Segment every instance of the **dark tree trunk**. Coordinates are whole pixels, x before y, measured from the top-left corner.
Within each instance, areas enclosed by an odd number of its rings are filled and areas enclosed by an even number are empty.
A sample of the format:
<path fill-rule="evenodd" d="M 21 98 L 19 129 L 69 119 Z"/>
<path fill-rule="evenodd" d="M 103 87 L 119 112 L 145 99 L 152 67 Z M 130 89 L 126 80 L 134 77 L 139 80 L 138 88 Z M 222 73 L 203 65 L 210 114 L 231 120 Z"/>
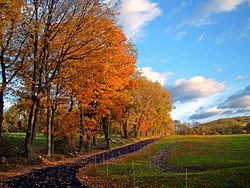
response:
<path fill-rule="evenodd" d="M 25 157 L 27 157 L 29 159 L 31 158 L 32 154 L 31 140 L 32 130 L 33 132 L 32 122 L 34 111 L 35 105 L 33 100 L 32 99 L 32 104 L 30 109 L 28 121 L 28 126 L 26 132 L 25 145 L 25 149 L 24 153 Z"/>
<path fill-rule="evenodd" d="M 52 110 L 51 119 L 51 154 L 54 154 L 55 149 L 54 145 L 55 147 L 54 142 L 55 134 L 54 136 L 55 132 L 55 117 L 56 107 L 52 107 L 51 112 Z"/>
<path fill-rule="evenodd" d="M 40 99 L 37 99 L 36 104 L 35 112 L 34 114 L 33 125 L 33 129 L 31 141 L 32 147 L 33 147 L 35 139 L 37 132 L 38 126 L 37 124 L 38 116 L 40 108 Z"/>
<path fill-rule="evenodd" d="M 80 120 L 79 124 L 80 130 L 79 145 L 79 152 L 82 152 L 83 150 L 83 139 L 84 129 L 83 114 L 83 109 L 84 108 L 80 107 Z"/>
<path fill-rule="evenodd" d="M 85 148 L 88 152 L 91 148 L 91 137 L 89 133 L 87 133 L 87 135 L 85 143 Z"/>
<path fill-rule="evenodd" d="M 126 120 L 123 120 L 122 123 L 123 132 L 123 136 L 122 137 L 126 139 L 128 138 L 128 135 L 127 124 Z"/>
<path fill-rule="evenodd" d="M 136 125 L 134 125 L 134 137 L 137 138 L 138 136 L 138 130 L 136 129 L 138 129 Z"/>
<path fill-rule="evenodd" d="M 34 131 L 34 127 L 35 117 L 35 111 L 37 111 L 37 106 L 36 108 L 37 103 L 36 86 L 37 82 L 38 56 L 37 57 L 38 51 L 38 19 L 38 1 L 36 0 L 34 2 L 35 22 L 34 42 L 33 43 L 34 48 L 33 53 L 34 57 L 32 79 L 32 87 L 31 91 L 32 95 L 31 99 L 32 103 L 30 109 L 29 117 L 28 121 L 28 125 L 26 133 L 25 144 L 25 151 L 24 155 L 29 159 L 33 158 L 32 157 L 33 148 L 32 145 L 32 136 Z"/>
<path fill-rule="evenodd" d="M 102 124 L 103 128 L 104 135 L 106 143 L 106 149 L 110 149 L 109 134 L 109 126 L 108 119 L 105 117 L 103 120 Z"/>
<path fill-rule="evenodd" d="M 2 136 L 2 128 L 3 122 L 4 116 L 3 118 L 4 112 L 4 94 L 1 90 L 0 95 L 0 140 Z"/>
<path fill-rule="evenodd" d="M 95 146 L 97 145 L 96 136 L 95 134 L 93 137 L 93 141 L 92 145 Z"/>
<path fill-rule="evenodd" d="M 135 139 L 136 138 L 138 137 L 138 133 L 137 130 L 135 130 L 134 135 Z"/>
<path fill-rule="evenodd" d="M 51 117 L 50 102 L 50 88 L 48 88 L 47 91 L 47 118 L 46 122 L 47 126 L 47 154 L 50 158 L 52 153 L 51 150 L 52 152 L 52 144 L 51 139 L 52 141 L 51 134 Z"/>

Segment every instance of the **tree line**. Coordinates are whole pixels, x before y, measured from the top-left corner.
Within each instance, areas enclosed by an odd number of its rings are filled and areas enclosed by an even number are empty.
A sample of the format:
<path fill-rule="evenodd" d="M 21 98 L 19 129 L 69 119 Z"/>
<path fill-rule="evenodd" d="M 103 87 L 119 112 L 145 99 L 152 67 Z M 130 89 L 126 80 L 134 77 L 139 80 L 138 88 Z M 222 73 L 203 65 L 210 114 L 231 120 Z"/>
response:
<path fill-rule="evenodd" d="M 192 123 L 181 123 L 180 121 L 176 120 L 174 121 L 174 125 L 176 133 L 182 135 L 188 135 L 192 134 L 201 135 L 214 135 L 235 134 L 250 134 L 250 116 L 239 116 L 241 117 L 224 118 L 205 123 L 201 123 L 195 122 L 191 124 Z"/>
<path fill-rule="evenodd" d="M 115 131 L 125 138 L 132 136 L 136 137 L 140 134 L 165 134 L 173 130 L 172 121 L 169 114 L 171 110 L 171 97 L 168 91 L 164 90 L 160 84 L 146 79 L 135 67 L 137 52 L 133 44 L 125 36 L 121 29 L 117 24 L 117 5 L 107 4 L 100 0 L 31 0 L 27 1 L 17 0 L 1 0 L 0 5 L 0 13 L 1 21 L 0 36 L 1 50 L 0 54 L 1 68 L 0 111 L 0 134 L 11 126 L 17 126 L 26 132 L 24 147 L 24 156 L 31 160 L 33 156 L 34 141 L 37 133 L 42 132 L 47 135 L 47 155 L 51 156 L 55 150 L 55 140 L 67 140 L 75 151 L 76 146 L 80 152 L 91 148 L 91 145 L 96 145 L 97 133 L 104 134 L 107 150 L 109 146 L 109 136 L 111 131 Z M 14 103 L 4 114 L 4 105 L 5 96 Z M 77 139 L 80 143 L 75 143 Z"/>

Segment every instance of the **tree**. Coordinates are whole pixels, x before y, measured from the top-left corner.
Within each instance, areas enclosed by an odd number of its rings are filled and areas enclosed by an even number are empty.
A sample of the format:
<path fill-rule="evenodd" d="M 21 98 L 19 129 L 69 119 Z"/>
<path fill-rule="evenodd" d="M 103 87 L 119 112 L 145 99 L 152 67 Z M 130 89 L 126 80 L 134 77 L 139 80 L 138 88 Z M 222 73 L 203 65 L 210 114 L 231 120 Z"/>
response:
<path fill-rule="evenodd" d="M 107 147 L 108 149 L 109 141 L 108 136 L 111 123 L 113 109 L 115 108 L 115 99 L 121 95 L 123 89 L 129 84 L 129 80 L 135 69 L 135 59 L 131 51 L 131 47 L 121 30 L 117 27 L 113 21 L 105 18 L 100 20 L 100 25 L 96 25 L 99 31 L 103 31 L 99 37 L 99 41 L 102 41 L 102 46 L 103 48 L 84 59 L 79 62 L 73 62 L 73 74 L 78 79 L 71 79 L 70 88 L 74 88 L 74 92 L 76 92 L 76 97 L 80 105 L 80 109 L 82 108 L 86 111 L 94 111 L 97 115 L 97 119 L 102 125 L 107 143 Z M 98 105 L 93 109 L 93 102 Z M 89 128 L 85 125 L 85 131 L 81 130 L 87 133 L 86 130 Z M 86 112 L 85 116 L 90 116 L 90 114 Z M 86 137 L 90 137 L 88 133 Z M 81 116 L 80 119 L 84 119 Z M 80 128 L 83 124 L 82 122 Z M 80 140 L 81 142 L 82 136 Z"/>
<path fill-rule="evenodd" d="M 149 130 L 151 130 L 153 134 L 158 131 L 169 123 L 169 124 L 172 122 L 167 122 L 171 119 L 169 113 L 171 110 L 171 98 L 169 93 L 163 89 L 159 83 L 153 82 L 138 74 L 136 78 L 137 87 L 132 91 L 133 103 L 132 116 L 131 118 L 132 120 L 134 136 L 137 137 L 139 130 L 146 132 L 147 135 Z"/>
<path fill-rule="evenodd" d="M 1 82 L 0 89 L 0 139 L 2 134 L 1 135 L 3 121 L 4 103 L 4 96 L 9 88 L 9 86 L 15 79 L 17 75 L 26 65 L 26 58 L 29 49 L 27 45 L 28 45 L 29 26 L 30 19 L 26 19 L 24 16 L 27 8 L 25 4 L 22 0 L 19 1 L 15 0 L 0 0 L 0 44 L 1 48 L 0 53 L 1 73 L 1 77 L 0 82 Z"/>
<path fill-rule="evenodd" d="M 99 31 L 94 28 L 98 18 L 103 17 L 107 12 L 102 7 L 98 0 L 79 0 L 71 2 L 71 0 L 59 1 L 52 0 L 48 1 L 41 1 L 35 0 L 28 3 L 32 10 L 29 15 L 32 19 L 31 32 L 31 41 L 32 51 L 29 55 L 29 69 L 24 72 L 24 75 L 31 75 L 29 76 L 24 76 L 24 82 L 27 87 L 31 102 L 28 124 L 28 128 L 26 133 L 25 154 L 28 158 L 32 158 L 32 148 L 37 129 L 37 119 L 41 103 L 41 98 L 46 94 L 49 103 L 50 88 L 52 81 L 56 79 L 59 75 L 60 69 L 65 63 L 86 58 L 91 52 L 99 50 L 103 46 L 99 45 L 92 45 L 94 39 L 98 40 L 97 35 Z M 50 121 L 47 122 L 48 130 L 48 138 L 52 136 L 50 132 L 51 128 Z M 50 110 L 48 106 L 47 112 L 49 120 Z"/>

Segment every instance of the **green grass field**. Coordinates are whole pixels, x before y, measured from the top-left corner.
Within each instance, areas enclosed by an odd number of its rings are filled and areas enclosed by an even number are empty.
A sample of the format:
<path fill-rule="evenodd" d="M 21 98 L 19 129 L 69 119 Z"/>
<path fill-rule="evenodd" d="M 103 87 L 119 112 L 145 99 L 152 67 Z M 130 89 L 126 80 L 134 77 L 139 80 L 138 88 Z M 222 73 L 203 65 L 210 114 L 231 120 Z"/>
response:
<path fill-rule="evenodd" d="M 11 170 L 17 169 L 18 168 L 22 168 L 28 165 L 38 165 L 41 161 L 36 158 L 35 159 L 35 160 L 30 163 L 27 163 L 27 160 L 23 157 L 22 156 L 24 149 L 24 147 L 25 133 L 4 133 L 2 139 L 1 145 L 0 156 L 4 156 L 7 160 L 6 164 L 1 164 L 0 167 L 0 172 L 5 172 Z M 45 152 L 46 150 L 46 136 L 45 136 L 41 134 L 37 134 L 34 145 L 34 151 L 37 152 Z"/>
<path fill-rule="evenodd" d="M 12 156 L 16 154 L 16 152 L 19 156 L 21 154 L 19 153 L 23 148 L 24 147 L 25 133 L 4 133 L 3 136 L 3 144 L 1 154 L 4 156 L 9 155 L 7 156 Z M 33 149 L 38 150 L 42 150 L 46 149 L 46 136 L 41 134 L 37 134 L 36 137 L 34 145 L 36 147 Z"/>
<path fill-rule="evenodd" d="M 132 154 L 116 161 L 115 160 L 106 165 L 99 165 L 92 171 L 97 175 L 115 182 L 120 185 L 129 186 L 135 185 L 139 187 L 186 187 L 186 174 L 188 187 L 250 187 L 250 135 L 223 135 L 219 136 L 182 136 L 178 137 L 178 141 L 174 144 L 166 158 L 165 164 L 174 169 L 181 172 L 162 172 L 159 170 L 150 168 L 147 163 L 153 155 L 167 144 L 176 139 L 176 136 L 165 138 L 149 147 L 143 152 Z M 134 165 L 134 171 L 133 168 L 132 162 Z M 185 173 L 186 168 L 188 173 Z"/>

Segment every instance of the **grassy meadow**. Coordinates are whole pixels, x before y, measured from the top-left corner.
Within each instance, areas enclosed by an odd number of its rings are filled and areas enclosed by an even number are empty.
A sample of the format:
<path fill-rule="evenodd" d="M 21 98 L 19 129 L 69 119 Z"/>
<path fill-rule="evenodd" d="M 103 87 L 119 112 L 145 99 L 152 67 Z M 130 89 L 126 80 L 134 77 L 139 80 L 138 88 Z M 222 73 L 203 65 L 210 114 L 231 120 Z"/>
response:
<path fill-rule="evenodd" d="M 250 187 L 250 135 L 233 135 L 199 136 L 192 135 L 194 136 L 173 136 L 164 138 L 141 152 L 134 153 L 119 159 L 110 161 L 106 164 L 99 165 L 95 168 L 92 169 L 92 173 L 100 177 L 124 186 L 153 187 L 186 187 L 186 185 L 189 187 Z M 160 150 L 173 141 L 176 140 L 176 142 L 169 151 L 165 159 L 165 163 L 169 168 L 174 170 L 171 172 L 165 172 L 149 167 L 149 159 L 153 156 Z"/>

